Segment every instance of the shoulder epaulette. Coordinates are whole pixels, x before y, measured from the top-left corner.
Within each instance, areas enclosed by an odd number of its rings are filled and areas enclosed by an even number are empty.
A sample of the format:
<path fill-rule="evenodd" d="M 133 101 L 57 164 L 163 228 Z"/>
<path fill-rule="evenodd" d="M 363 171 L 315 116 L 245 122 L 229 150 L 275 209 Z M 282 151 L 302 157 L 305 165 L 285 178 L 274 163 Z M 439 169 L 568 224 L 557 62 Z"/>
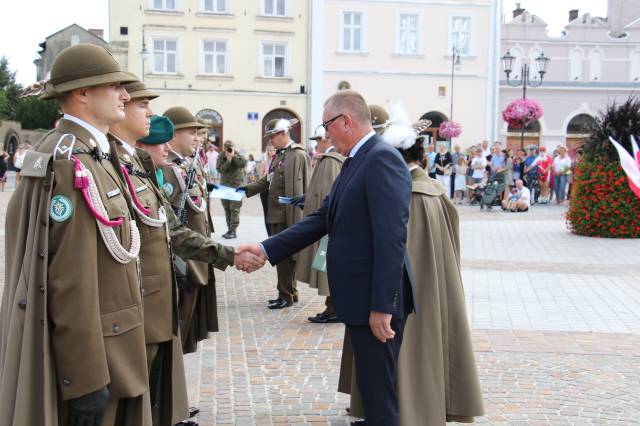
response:
<path fill-rule="evenodd" d="M 52 154 L 39 152 L 31 150 L 26 153 L 23 163 L 23 166 L 20 172 L 22 176 L 31 177 L 35 177 L 40 178 L 45 177 L 46 173 L 47 173 L 48 165 L 52 158 Z"/>

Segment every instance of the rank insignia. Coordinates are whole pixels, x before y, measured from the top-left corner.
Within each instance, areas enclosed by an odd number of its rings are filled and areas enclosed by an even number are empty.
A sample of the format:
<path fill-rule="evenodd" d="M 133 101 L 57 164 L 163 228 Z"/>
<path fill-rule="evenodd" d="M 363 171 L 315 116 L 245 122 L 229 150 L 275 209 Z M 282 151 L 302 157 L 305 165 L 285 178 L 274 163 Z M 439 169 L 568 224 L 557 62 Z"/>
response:
<path fill-rule="evenodd" d="M 65 221 L 69 219 L 73 212 L 73 206 L 69 198 L 61 195 L 56 195 L 51 199 L 50 212 L 50 216 L 53 221 L 60 223 Z"/>
<path fill-rule="evenodd" d="M 165 193 L 168 197 L 172 195 L 174 190 L 174 188 L 172 184 L 170 183 L 165 183 L 162 188 Z"/>

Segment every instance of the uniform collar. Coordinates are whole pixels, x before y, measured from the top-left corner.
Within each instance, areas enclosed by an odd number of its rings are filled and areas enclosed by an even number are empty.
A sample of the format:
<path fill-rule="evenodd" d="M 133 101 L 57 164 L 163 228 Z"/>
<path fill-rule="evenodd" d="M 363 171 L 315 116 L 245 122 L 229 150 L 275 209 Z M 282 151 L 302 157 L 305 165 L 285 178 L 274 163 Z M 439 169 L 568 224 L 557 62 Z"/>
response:
<path fill-rule="evenodd" d="M 136 155 L 136 151 L 134 147 L 133 147 L 113 133 L 110 134 L 121 144 L 123 149 L 131 156 L 135 156 Z"/>
<path fill-rule="evenodd" d="M 95 139 L 97 143 L 100 150 L 104 153 L 109 153 L 110 149 L 108 141 L 106 135 L 85 121 L 79 118 L 69 114 L 65 113 L 62 118 L 69 121 L 73 122 L 87 130 Z"/>

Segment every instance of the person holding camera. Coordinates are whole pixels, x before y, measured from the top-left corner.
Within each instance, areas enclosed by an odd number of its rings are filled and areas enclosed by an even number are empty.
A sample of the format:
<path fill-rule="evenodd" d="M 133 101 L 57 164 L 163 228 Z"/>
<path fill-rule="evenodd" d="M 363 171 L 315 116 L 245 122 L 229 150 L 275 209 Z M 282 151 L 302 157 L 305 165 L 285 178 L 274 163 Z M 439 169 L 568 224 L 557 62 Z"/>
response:
<path fill-rule="evenodd" d="M 223 153 L 218 157 L 217 164 L 217 168 L 220 175 L 220 183 L 226 186 L 236 188 L 245 184 L 245 168 L 247 163 L 244 157 L 235 151 L 233 142 L 227 139 L 223 146 Z M 235 239 L 237 236 L 236 231 L 239 224 L 240 210 L 243 201 L 234 201 L 222 199 L 221 202 L 224 209 L 228 231 L 222 237 L 226 239 Z"/>

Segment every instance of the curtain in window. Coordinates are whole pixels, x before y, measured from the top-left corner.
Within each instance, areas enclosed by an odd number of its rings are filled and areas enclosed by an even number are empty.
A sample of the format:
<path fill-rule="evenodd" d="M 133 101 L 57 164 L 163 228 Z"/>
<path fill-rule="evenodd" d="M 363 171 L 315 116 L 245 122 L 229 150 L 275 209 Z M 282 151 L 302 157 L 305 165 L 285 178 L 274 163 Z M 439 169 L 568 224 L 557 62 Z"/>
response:
<path fill-rule="evenodd" d="M 452 24 L 452 41 L 453 45 L 457 50 L 459 54 L 465 55 L 469 55 L 469 44 L 471 25 L 471 19 L 466 17 L 454 17 Z"/>

